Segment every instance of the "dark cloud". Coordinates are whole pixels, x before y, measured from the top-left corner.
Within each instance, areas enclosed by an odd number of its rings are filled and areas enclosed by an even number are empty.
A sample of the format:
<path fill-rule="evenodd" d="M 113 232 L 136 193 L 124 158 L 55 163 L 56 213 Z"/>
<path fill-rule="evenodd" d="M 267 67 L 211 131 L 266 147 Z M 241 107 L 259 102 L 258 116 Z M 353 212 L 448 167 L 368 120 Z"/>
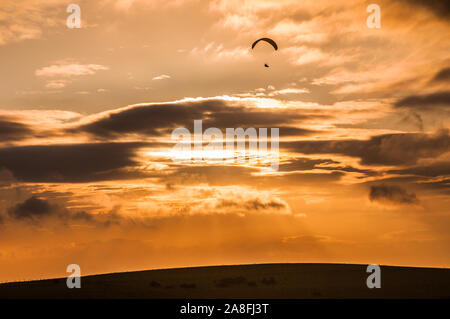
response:
<path fill-rule="evenodd" d="M 8 118 L 0 117 L 0 142 L 8 141 L 21 140 L 31 136 L 33 132 L 29 127 L 24 124 L 18 122 L 12 121 Z"/>
<path fill-rule="evenodd" d="M 138 172 L 129 172 L 123 170 L 127 167 L 136 165 L 135 157 L 135 153 L 138 149 L 147 144 L 141 143 L 94 143 L 92 144 L 78 144 L 35 146 L 11 147 L 0 149 L 0 168 L 5 169 L 12 173 L 15 178 L 21 181 L 32 182 L 81 182 L 101 180 L 121 179 L 132 178 L 138 176 L 143 176 Z"/>
<path fill-rule="evenodd" d="M 435 82 L 450 82 L 450 67 L 446 67 L 441 70 L 433 77 L 432 81 Z"/>
<path fill-rule="evenodd" d="M 412 111 L 408 112 L 405 112 L 407 113 L 403 115 L 402 122 L 406 123 L 410 122 L 415 124 L 420 131 L 423 131 L 424 129 L 424 122 L 422 116 L 416 112 Z"/>
<path fill-rule="evenodd" d="M 328 167 L 320 167 L 320 169 L 327 170 L 335 171 L 337 172 L 341 172 L 356 173 L 363 174 L 363 176 L 357 178 L 362 178 L 370 176 L 376 176 L 380 175 L 380 172 L 368 169 L 359 169 L 354 167 L 348 166 L 330 166 Z"/>
<path fill-rule="evenodd" d="M 55 208 L 50 205 L 49 202 L 43 199 L 34 196 L 22 202 L 9 209 L 8 212 L 9 216 L 15 219 L 27 219 L 40 218 L 51 215 L 56 212 Z"/>
<path fill-rule="evenodd" d="M 450 16 L 450 1 L 448 0 L 401 0 L 404 2 L 429 10 L 439 17 L 440 17 L 447 20 Z"/>
<path fill-rule="evenodd" d="M 447 178 L 449 177 L 438 180 L 433 180 L 423 183 L 423 181 L 420 185 L 421 187 L 430 188 L 436 190 L 442 191 L 444 193 L 448 195 L 450 195 L 450 178 Z"/>
<path fill-rule="evenodd" d="M 259 199 L 255 199 L 244 201 L 228 200 L 222 199 L 216 208 L 236 208 L 248 210 L 255 210 L 257 211 L 262 210 L 273 209 L 277 210 L 286 209 L 287 205 L 282 202 L 273 200 L 266 202 L 264 202 Z"/>
<path fill-rule="evenodd" d="M 66 207 L 67 202 L 65 201 L 53 202 L 47 199 L 37 195 L 33 195 L 22 202 L 17 203 L 7 209 L 7 214 L 3 216 L 0 213 L 0 220 L 5 221 L 8 217 L 10 221 L 24 221 L 33 224 L 39 224 L 45 221 L 52 220 L 57 222 L 64 226 L 68 226 L 72 222 L 88 224 L 94 226 L 107 227 L 113 225 L 121 224 L 127 222 L 135 223 L 136 222 L 128 218 L 124 217 L 118 213 L 120 207 L 115 207 L 109 212 L 92 214 L 85 211 L 74 211 Z"/>
<path fill-rule="evenodd" d="M 225 100 L 218 100 L 157 104 L 135 106 L 121 110 L 94 121 L 69 130 L 71 132 L 85 132 L 100 138 L 111 138 L 127 134 L 143 134 L 153 136 L 159 136 L 163 134 L 170 134 L 175 127 L 187 127 L 192 133 L 194 120 L 203 120 L 203 130 L 210 127 L 214 127 L 224 130 L 228 127 L 233 128 L 264 127 L 268 128 L 275 127 L 280 127 L 280 134 L 293 135 L 309 135 L 317 132 L 292 126 L 288 124 L 310 117 L 293 111 L 275 111 L 268 109 L 264 110 L 246 105 L 228 105 Z"/>
<path fill-rule="evenodd" d="M 112 137 L 125 134 L 134 133 L 140 133 L 150 135 L 161 135 L 157 130 L 181 126 L 185 126 L 186 123 L 195 119 L 201 119 L 203 114 L 206 110 L 213 111 L 218 111 L 223 104 L 223 101 L 212 101 L 208 103 L 195 104 L 191 103 L 175 104 L 164 104 L 137 106 L 113 113 L 91 123 L 80 126 L 76 130 L 83 131 L 99 137 Z"/>
<path fill-rule="evenodd" d="M 443 91 L 441 92 L 437 92 L 426 95 L 414 95 L 406 97 L 398 101 L 394 105 L 395 107 L 408 108 L 420 110 L 427 110 L 435 108 L 446 107 L 450 106 L 450 91 Z"/>
<path fill-rule="evenodd" d="M 382 185 L 401 185 L 416 190 L 427 191 L 431 191 L 436 194 L 438 193 L 443 194 L 450 194 L 450 179 L 445 176 L 439 178 L 435 178 L 430 176 L 410 175 L 402 175 L 400 174 L 396 176 L 390 176 L 385 178 L 381 178 L 374 180 L 361 182 L 360 186 L 372 187 Z"/>
<path fill-rule="evenodd" d="M 375 176 L 380 174 L 376 171 L 365 169 L 360 169 L 349 166 L 341 166 L 339 162 L 329 159 L 317 159 L 301 158 L 297 158 L 285 163 L 279 165 L 279 172 L 302 171 L 306 171 L 316 169 L 345 172 L 356 173 L 360 173 L 366 176 Z"/>
<path fill-rule="evenodd" d="M 368 165 L 392 165 L 415 164 L 420 158 L 426 158 L 435 157 L 450 151 L 450 136 L 448 130 L 440 130 L 434 134 L 413 133 L 389 134 L 374 136 L 367 140 L 338 140 L 316 141 L 297 141 L 280 143 L 280 147 L 296 152 L 306 154 L 336 154 L 360 158 L 361 164 Z"/>
<path fill-rule="evenodd" d="M 279 126 L 279 135 L 284 137 L 291 136 L 309 136 L 319 134 L 323 132 L 318 131 L 300 128 Z M 270 135 L 270 128 L 268 131 L 268 135 Z M 258 128 L 256 128 L 258 132 Z"/>
<path fill-rule="evenodd" d="M 393 204 L 417 204 L 419 201 L 414 193 L 409 193 L 404 189 L 398 186 L 394 185 L 375 185 L 370 188 L 369 198 L 371 201 L 386 202 Z"/>
<path fill-rule="evenodd" d="M 13 182 L 14 184 L 15 180 L 13 174 L 9 171 L 3 168 L 0 168 L 0 189 L 4 187 L 9 187 Z"/>
<path fill-rule="evenodd" d="M 267 177 L 267 176 L 259 178 L 262 185 L 270 185 L 274 187 L 296 186 L 308 184 L 316 184 L 331 183 L 339 181 L 345 174 L 344 172 L 334 170 L 329 173 L 303 173 L 297 172 L 280 176 L 273 176 Z"/>
<path fill-rule="evenodd" d="M 450 162 L 438 162 L 427 165 L 416 166 L 398 170 L 390 170 L 387 172 L 391 174 L 408 175 L 413 175 L 425 177 L 436 177 L 441 176 L 450 175 Z"/>
<path fill-rule="evenodd" d="M 292 159 L 285 163 L 280 164 L 279 167 L 279 171 L 300 171 L 311 170 L 315 168 L 319 165 L 324 164 L 328 165 L 331 164 L 338 164 L 339 162 L 334 161 L 330 159 L 319 159 L 299 158 L 295 158 L 297 159 Z"/>

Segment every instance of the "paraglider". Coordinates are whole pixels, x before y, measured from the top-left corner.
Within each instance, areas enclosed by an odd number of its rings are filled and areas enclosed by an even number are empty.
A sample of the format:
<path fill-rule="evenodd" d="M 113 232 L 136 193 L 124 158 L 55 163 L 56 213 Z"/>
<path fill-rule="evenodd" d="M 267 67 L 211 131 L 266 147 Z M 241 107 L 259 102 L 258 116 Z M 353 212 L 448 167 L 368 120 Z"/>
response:
<path fill-rule="evenodd" d="M 269 38 L 261 38 L 257 40 L 252 44 L 252 50 L 254 49 L 257 44 L 261 41 L 264 41 L 272 45 L 275 50 L 278 50 L 278 46 L 276 42 L 273 40 Z M 263 65 L 267 68 L 270 66 L 266 63 Z"/>

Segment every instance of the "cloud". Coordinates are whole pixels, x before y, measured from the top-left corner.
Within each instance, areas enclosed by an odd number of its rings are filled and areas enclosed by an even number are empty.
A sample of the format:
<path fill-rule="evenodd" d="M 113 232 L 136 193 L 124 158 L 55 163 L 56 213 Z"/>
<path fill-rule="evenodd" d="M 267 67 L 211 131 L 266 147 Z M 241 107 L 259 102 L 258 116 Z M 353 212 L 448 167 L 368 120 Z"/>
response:
<path fill-rule="evenodd" d="M 209 7 L 211 11 L 222 15 L 218 23 L 225 28 L 230 28 L 244 33 L 257 30 L 268 29 L 275 26 L 277 22 L 285 20 L 304 21 L 310 20 L 313 16 L 309 10 L 311 7 L 309 3 L 304 3 L 302 8 L 298 8 L 296 1 L 288 0 L 280 0 L 276 1 L 266 0 L 250 0 L 245 2 L 234 0 L 216 0 L 210 2 Z"/>
<path fill-rule="evenodd" d="M 388 173 L 391 174 L 408 175 L 412 175 L 426 177 L 434 177 L 450 175 L 450 162 L 439 161 L 437 162 L 426 165 L 421 165 L 407 168 L 398 170 L 389 170 Z"/>
<path fill-rule="evenodd" d="M 227 101 L 223 99 L 207 99 L 198 101 L 182 101 L 174 103 L 163 103 L 133 106 L 97 115 L 86 123 L 70 129 L 69 132 L 85 132 L 100 138 L 110 138 L 127 134 L 143 134 L 153 136 L 168 134 L 176 127 L 187 127 L 192 133 L 194 120 L 203 120 L 203 128 L 213 127 L 224 129 L 228 127 L 257 128 L 263 127 L 267 128 L 280 127 L 280 133 L 302 136 L 317 133 L 316 131 L 289 125 L 299 121 L 308 119 L 315 116 L 303 115 L 293 110 L 260 109 L 256 106 L 254 101 L 245 100 Z"/>
<path fill-rule="evenodd" d="M 130 218 L 118 214 L 119 207 L 115 207 L 108 212 L 92 214 L 84 211 L 68 209 L 66 206 L 67 202 L 59 203 L 55 203 L 45 198 L 33 194 L 31 197 L 8 208 L 5 216 L 0 215 L 3 221 L 22 221 L 29 222 L 33 224 L 41 224 L 45 222 L 56 221 L 59 225 L 68 226 L 74 223 L 78 225 L 84 224 L 88 226 L 100 226 L 104 227 L 127 222 L 134 224 L 140 222 L 137 219 L 132 221 Z M 145 221 L 142 220 L 142 225 L 145 225 Z"/>
<path fill-rule="evenodd" d="M 442 69 L 433 77 L 432 81 L 435 82 L 450 82 L 450 67 L 447 67 Z"/>
<path fill-rule="evenodd" d="M 46 145 L 40 146 L 27 146 L 0 148 L 0 167 L 9 170 L 17 180 L 28 182 L 82 182 L 100 180 L 123 179 L 136 177 L 143 175 L 141 173 L 124 171 L 126 168 L 137 164 L 134 158 L 137 150 L 146 144 L 142 143 L 92 143 L 87 144 Z"/>
<path fill-rule="evenodd" d="M 380 185 L 376 186 L 371 186 L 369 196 L 370 201 L 376 201 L 384 203 L 395 204 L 406 204 L 410 205 L 419 203 L 419 201 L 414 193 L 409 193 L 404 189 L 398 186 L 394 185 Z"/>
<path fill-rule="evenodd" d="M 443 194 L 447 195 L 450 194 L 450 178 L 448 178 L 446 174 L 437 176 L 433 176 L 436 174 L 437 170 L 431 171 L 428 175 L 428 173 L 422 171 L 423 174 L 409 174 L 406 168 L 405 171 L 401 170 L 390 170 L 382 173 L 381 176 L 386 176 L 385 173 L 391 173 L 397 175 L 390 175 L 390 177 L 381 178 L 369 181 L 364 182 L 361 184 L 372 186 L 377 186 L 380 184 L 408 185 L 414 189 L 427 191 L 429 195 L 431 193 L 439 196 Z M 424 170 L 426 169 L 426 165 L 424 165 Z M 414 167 L 413 170 L 414 170 L 418 167 Z M 443 204 L 444 208 L 447 206 Z"/>
<path fill-rule="evenodd" d="M 299 153 L 308 154 L 338 154 L 347 156 L 360 158 L 361 164 L 368 165 L 397 165 L 412 164 L 416 163 L 419 159 L 436 157 L 450 151 L 450 136 L 448 130 L 442 129 L 433 134 L 415 133 L 410 133 L 388 134 L 374 136 L 367 140 L 338 140 L 316 141 L 297 141 L 280 143 L 280 146 Z"/>
<path fill-rule="evenodd" d="M 29 138 L 30 139 L 43 139 L 45 144 L 48 144 L 52 142 L 52 137 L 59 137 L 73 141 L 72 136 L 64 135 L 60 130 L 69 123 L 78 120 L 82 116 L 78 113 L 68 111 L 50 110 L 0 110 L 0 144 L 7 144 L 4 142 L 19 141 Z"/>
<path fill-rule="evenodd" d="M 437 92 L 425 95 L 414 95 L 406 97 L 398 101 L 394 105 L 397 107 L 402 107 L 420 110 L 429 110 L 435 108 L 446 107 L 450 107 L 450 91 L 443 91 L 441 92 Z"/>
<path fill-rule="evenodd" d="M 240 201 L 233 199 L 223 199 L 217 204 L 216 208 L 219 209 L 225 208 L 238 209 L 248 211 L 252 211 L 252 210 L 256 211 L 273 210 L 284 210 L 288 208 L 286 203 L 278 200 L 273 200 L 265 201 L 258 198 L 256 199 Z"/>
<path fill-rule="evenodd" d="M 254 168 L 235 166 L 208 165 L 206 166 L 183 166 L 177 167 L 168 174 L 160 177 L 160 182 L 172 185 L 188 185 L 205 184 L 218 186 L 227 185 L 240 185 L 249 183 L 249 181 L 252 172 L 258 172 L 258 169 Z"/>
<path fill-rule="evenodd" d="M 41 199 L 37 197 L 33 196 L 22 203 L 20 203 L 9 209 L 8 212 L 9 216 L 15 219 L 39 218 L 51 215 L 55 212 L 54 208 L 45 200 Z"/>
<path fill-rule="evenodd" d="M 263 213 L 286 214 L 292 213 L 289 206 L 284 200 L 279 198 L 272 193 L 267 191 L 263 191 L 241 186 L 234 186 L 232 187 L 206 187 L 194 188 L 193 197 L 193 201 L 187 199 L 185 210 L 191 214 L 248 214 Z M 205 199 L 201 201 L 196 200 L 200 197 Z"/>
<path fill-rule="evenodd" d="M 303 65 L 307 64 L 323 62 L 330 63 L 332 57 L 318 48 L 309 48 L 305 46 L 300 47 L 295 47 L 287 48 L 293 57 L 293 63 L 296 65 Z"/>
<path fill-rule="evenodd" d="M 401 1 L 409 3 L 418 7 L 422 7 L 427 9 L 434 13 L 435 15 L 444 19 L 447 19 L 447 22 L 450 15 L 450 2 L 446 0 L 403 0 Z"/>
<path fill-rule="evenodd" d="M 79 76 L 92 75 L 101 70 L 108 70 L 109 68 L 103 65 L 95 64 L 88 64 L 70 63 L 62 62 L 64 63 L 55 64 L 50 66 L 44 67 L 35 71 L 35 75 L 41 77 L 66 77 Z"/>
<path fill-rule="evenodd" d="M 35 71 L 35 75 L 42 78 L 46 78 L 47 80 L 45 87 L 49 89 L 60 89 L 65 87 L 72 82 L 74 77 L 78 77 L 82 76 L 93 75 L 102 70 L 107 70 L 110 68 L 104 65 L 94 64 L 82 64 L 75 62 L 66 60 L 57 63 L 46 67 L 41 68 Z M 78 94 L 81 92 L 77 92 Z"/>
<path fill-rule="evenodd" d="M 163 74 L 152 78 L 152 80 L 160 80 L 169 79 L 172 77 L 169 75 Z"/>
<path fill-rule="evenodd" d="M 12 42 L 17 42 L 32 39 L 37 39 L 41 37 L 44 31 L 44 28 L 55 27 L 58 23 L 58 13 L 61 11 L 57 9 L 62 5 L 67 5 L 67 1 L 49 0 L 43 0 L 39 1 L 29 0 L 16 1 L 12 0 L 3 0 L 0 9 L 0 23 L 2 27 L 0 29 L 0 46 Z"/>
<path fill-rule="evenodd" d="M 51 80 L 53 81 L 48 81 L 46 85 L 45 84 L 46 88 L 55 89 L 63 88 L 70 82 L 66 80 Z"/>
<path fill-rule="evenodd" d="M 192 185 L 205 184 L 217 186 L 242 185 L 260 186 L 265 184 L 271 188 L 287 188 L 293 186 L 320 184 L 337 182 L 346 174 L 332 168 L 330 173 L 316 172 L 291 172 L 283 166 L 283 172 L 289 172 L 288 174 L 272 176 L 261 175 L 255 174 L 260 172 L 259 168 L 236 166 L 214 165 L 206 165 L 204 166 L 185 166 L 175 167 L 169 174 L 163 175 L 159 178 L 160 182 L 172 185 Z"/>
<path fill-rule="evenodd" d="M 80 126 L 72 130 L 83 131 L 101 137 L 111 137 L 115 135 L 131 133 L 141 133 L 149 135 L 160 135 L 158 130 L 164 128 L 171 128 L 179 126 L 185 126 L 189 123 L 192 127 L 194 119 L 201 119 L 203 112 L 207 110 L 214 111 L 219 110 L 222 104 L 219 100 L 218 102 L 193 103 L 161 104 L 138 106 L 129 107 L 124 109 L 105 113 L 91 122 Z"/>
<path fill-rule="evenodd" d="M 309 93 L 309 91 L 308 89 L 300 88 L 286 88 L 288 89 L 283 89 L 274 91 L 270 93 L 269 92 L 269 96 L 283 95 L 294 94 L 302 94 Z"/>
<path fill-rule="evenodd" d="M 216 63 L 220 61 L 224 62 L 227 61 L 248 60 L 251 56 L 248 48 L 240 46 L 234 46 L 230 48 L 226 48 L 223 44 L 218 44 L 214 42 L 210 42 L 203 47 L 194 47 L 190 52 L 191 57 L 201 57 L 203 61 L 209 62 Z"/>
<path fill-rule="evenodd" d="M 26 125 L 12 120 L 7 117 L 0 117 L 0 142 L 8 141 L 12 141 L 21 140 L 32 136 L 33 130 Z"/>
<path fill-rule="evenodd" d="M 296 158 L 288 161 L 279 165 L 279 171 L 296 171 L 311 170 L 322 164 L 338 164 L 338 162 L 328 159 L 318 159 L 300 158 Z"/>
<path fill-rule="evenodd" d="M 313 170 L 315 169 L 325 171 L 331 171 L 335 174 L 342 174 L 342 172 L 356 173 L 363 174 L 363 176 L 376 176 L 380 174 L 380 173 L 374 170 L 366 169 L 360 169 L 350 166 L 343 165 L 339 165 L 340 162 L 329 159 L 318 159 L 300 158 L 296 158 L 288 161 L 279 165 L 279 171 L 282 172 L 307 171 Z"/>
<path fill-rule="evenodd" d="M 104 3 L 112 3 L 117 10 L 123 10 L 127 11 L 137 6 L 140 10 L 144 7 L 164 6 L 167 7 L 177 7 L 193 1 L 199 1 L 197 0 L 155 0 L 151 1 L 143 0 L 105 0 Z"/>

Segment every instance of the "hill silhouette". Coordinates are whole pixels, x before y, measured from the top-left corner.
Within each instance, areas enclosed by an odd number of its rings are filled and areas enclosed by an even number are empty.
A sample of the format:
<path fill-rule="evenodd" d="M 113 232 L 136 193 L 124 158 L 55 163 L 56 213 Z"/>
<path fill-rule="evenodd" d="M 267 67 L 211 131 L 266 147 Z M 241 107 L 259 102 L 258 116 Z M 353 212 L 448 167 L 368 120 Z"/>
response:
<path fill-rule="evenodd" d="M 67 289 L 66 278 L 0 284 L 0 299 L 31 298 L 48 299 L 83 298 L 184 298 L 197 299 L 220 298 L 294 299 L 301 298 L 313 299 L 322 298 L 450 298 L 450 269 L 405 267 L 381 266 L 381 289 L 369 289 L 366 285 L 366 279 L 370 274 L 366 273 L 366 265 L 342 264 L 260 264 L 252 265 L 218 266 L 154 270 L 106 274 L 81 277 L 81 289 Z"/>

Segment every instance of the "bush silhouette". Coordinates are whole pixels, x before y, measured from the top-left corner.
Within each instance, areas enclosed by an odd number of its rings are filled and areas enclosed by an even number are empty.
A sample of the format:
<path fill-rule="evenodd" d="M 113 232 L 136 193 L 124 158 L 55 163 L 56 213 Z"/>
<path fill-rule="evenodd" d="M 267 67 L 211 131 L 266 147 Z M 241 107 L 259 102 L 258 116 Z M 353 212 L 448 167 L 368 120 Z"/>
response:
<path fill-rule="evenodd" d="M 238 276 L 240 277 L 230 278 L 224 278 L 216 282 L 216 286 L 221 288 L 226 287 L 240 285 L 244 284 L 248 281 L 242 276 Z"/>
<path fill-rule="evenodd" d="M 266 278 L 264 277 L 261 282 L 263 283 L 261 284 L 268 285 L 275 285 L 276 283 L 275 279 L 272 277 Z"/>
<path fill-rule="evenodd" d="M 181 284 L 180 287 L 181 288 L 191 289 L 196 288 L 196 284 L 188 284 L 184 283 L 186 284 Z"/>
<path fill-rule="evenodd" d="M 160 283 L 156 281 L 151 281 L 149 285 L 154 288 L 160 288 L 161 286 L 161 284 Z"/>

